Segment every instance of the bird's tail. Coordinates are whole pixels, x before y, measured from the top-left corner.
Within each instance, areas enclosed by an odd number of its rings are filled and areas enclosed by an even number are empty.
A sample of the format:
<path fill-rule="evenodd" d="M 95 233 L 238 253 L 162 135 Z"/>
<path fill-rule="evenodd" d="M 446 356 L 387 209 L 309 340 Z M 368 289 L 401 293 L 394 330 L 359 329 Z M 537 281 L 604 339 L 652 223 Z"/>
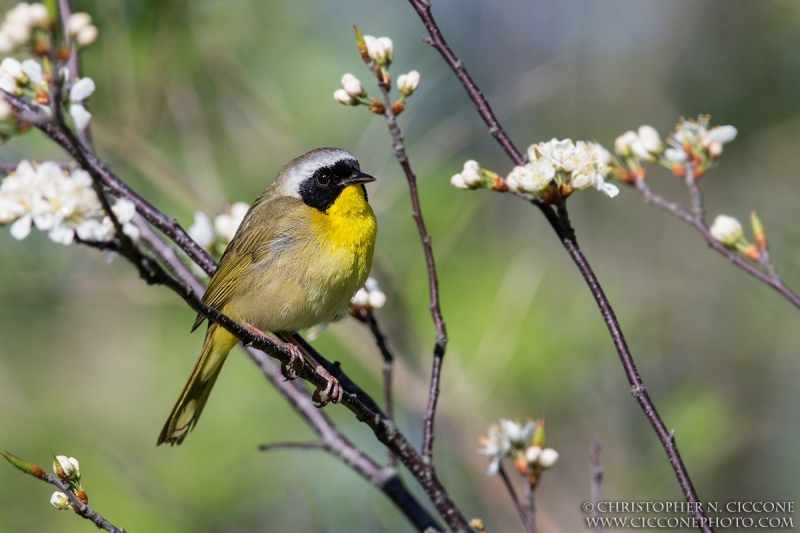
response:
<path fill-rule="evenodd" d="M 208 328 L 201 354 L 179 398 L 171 412 L 158 439 L 158 444 L 167 443 L 172 445 L 181 444 L 188 433 L 197 422 L 225 360 L 229 352 L 238 341 L 233 335 L 213 322 Z"/>

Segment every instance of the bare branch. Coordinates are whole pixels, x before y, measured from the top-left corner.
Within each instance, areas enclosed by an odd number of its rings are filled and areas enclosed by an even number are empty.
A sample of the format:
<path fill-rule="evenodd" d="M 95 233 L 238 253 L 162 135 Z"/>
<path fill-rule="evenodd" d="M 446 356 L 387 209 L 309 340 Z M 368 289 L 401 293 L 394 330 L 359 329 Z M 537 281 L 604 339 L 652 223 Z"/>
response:
<path fill-rule="evenodd" d="M 363 53 L 363 59 L 369 69 L 375 74 L 382 97 L 386 122 L 393 141 L 392 145 L 395 156 L 404 172 L 408 184 L 412 207 L 412 216 L 415 221 L 422 245 L 426 263 L 429 289 L 430 309 L 436 333 L 436 340 L 433 352 L 433 361 L 428 402 L 425 415 L 422 454 L 423 460 L 432 465 L 432 451 L 434 436 L 434 421 L 440 388 L 441 369 L 448 340 L 445 322 L 441 313 L 438 279 L 430 236 L 424 221 L 417 186 L 416 176 L 411 167 L 404 145 L 404 136 L 397 123 L 389 92 L 391 88 L 378 65 Z"/>
<path fill-rule="evenodd" d="M 674 216 L 692 226 L 702 235 L 708 246 L 750 275 L 774 289 L 796 307 L 800 309 L 800 296 L 785 285 L 770 264 L 772 270 L 768 269 L 768 273 L 763 272 L 750 263 L 736 252 L 726 247 L 712 236 L 707 226 L 703 220 L 697 218 L 691 213 L 678 203 L 668 201 L 663 197 L 653 192 L 644 179 L 635 181 L 634 188 L 641 193 L 645 202 L 660 207 Z"/>
<path fill-rule="evenodd" d="M 700 529 L 705 532 L 713 531 L 707 524 L 695 490 L 675 444 L 647 393 L 612 307 L 601 286 L 579 246 L 573 229 L 570 224 L 564 203 L 558 206 L 558 214 L 536 197 L 530 200 L 545 216 L 584 278 L 598 305 L 635 396 L 655 431 L 666 453 L 687 501 L 693 504 L 693 515 L 699 519 Z M 409 0 L 430 34 L 425 40 L 439 52 L 461 82 L 490 131 L 516 165 L 524 164 L 525 159 L 510 139 L 496 118 L 491 107 L 460 61 L 452 51 L 442 35 L 431 12 L 430 2 L 426 0 Z"/>
<path fill-rule="evenodd" d="M 528 512 L 519 500 L 513 487 L 512 483 L 501 463 L 498 472 L 510 496 L 527 532 L 530 533 L 538 533 L 532 513 Z"/>

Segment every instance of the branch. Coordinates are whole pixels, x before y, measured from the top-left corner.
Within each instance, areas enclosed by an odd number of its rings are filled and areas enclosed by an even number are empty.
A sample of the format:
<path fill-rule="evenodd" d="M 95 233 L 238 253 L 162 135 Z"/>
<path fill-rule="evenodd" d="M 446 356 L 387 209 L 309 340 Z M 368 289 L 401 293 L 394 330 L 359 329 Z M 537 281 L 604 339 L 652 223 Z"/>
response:
<path fill-rule="evenodd" d="M 9 453 L 4 451 L 0 451 L 0 455 L 4 457 L 13 465 L 20 470 L 56 487 L 67 496 L 70 505 L 76 514 L 92 522 L 100 529 L 113 533 L 125 533 L 124 529 L 116 527 L 89 506 L 88 501 L 82 489 L 80 492 L 83 496 L 81 500 L 73 491 L 68 483 L 64 483 L 56 477 L 44 471 L 36 465 L 24 461 Z"/>
<path fill-rule="evenodd" d="M 510 479 L 502 465 L 499 466 L 498 472 L 510 496 L 527 532 L 530 533 L 538 533 L 533 517 L 523 506 L 520 502 L 517 496 Z"/>
<path fill-rule="evenodd" d="M 560 204 L 558 216 L 539 199 L 531 200 L 543 213 L 584 278 L 598 305 L 635 396 L 655 431 L 666 453 L 687 501 L 693 504 L 693 515 L 699 519 L 700 529 L 706 533 L 713 531 L 707 524 L 706 518 L 688 473 L 677 449 L 673 436 L 667 429 L 646 391 L 611 305 L 594 273 L 579 247 L 566 213 L 566 207 Z M 520 151 L 515 147 L 495 116 L 490 105 L 444 39 L 432 15 L 429 0 L 409 0 L 428 30 L 429 36 L 425 40 L 439 52 L 461 82 L 479 113 L 489 127 L 489 131 L 498 141 L 515 164 L 524 164 L 525 160 Z"/>
<path fill-rule="evenodd" d="M 430 302 L 429 306 L 436 332 L 429 395 L 424 424 L 424 432 L 422 448 L 422 457 L 425 462 L 432 465 L 432 451 L 434 436 L 434 421 L 440 389 L 441 368 L 448 340 L 445 321 L 442 316 L 437 274 L 431 241 L 431 237 L 426 228 L 422 212 L 417 186 L 416 176 L 411 167 L 404 145 L 404 136 L 397 123 L 389 92 L 391 87 L 382 73 L 380 67 L 365 54 L 361 54 L 363 59 L 369 69 L 375 74 L 382 97 L 386 122 L 393 141 L 392 145 L 395 156 L 404 172 L 408 184 L 412 207 L 412 216 L 415 221 L 422 245 L 426 262 Z"/>
<path fill-rule="evenodd" d="M 664 197 L 654 193 L 643 178 L 635 182 L 634 187 L 642 195 L 645 202 L 662 208 L 677 218 L 692 226 L 702 235 L 708 246 L 750 275 L 774 289 L 796 307 L 800 309 L 800 296 L 785 285 L 777 274 L 771 275 L 760 270 L 748 262 L 736 252 L 726 247 L 712 236 L 705 222 L 691 213 L 678 203 L 668 201 Z"/>

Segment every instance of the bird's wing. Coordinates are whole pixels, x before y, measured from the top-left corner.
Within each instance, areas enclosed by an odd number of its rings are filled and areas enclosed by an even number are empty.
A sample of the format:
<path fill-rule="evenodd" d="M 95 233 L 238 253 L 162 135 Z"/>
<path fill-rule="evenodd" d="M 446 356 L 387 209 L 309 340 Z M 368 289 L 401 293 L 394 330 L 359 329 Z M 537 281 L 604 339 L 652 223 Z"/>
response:
<path fill-rule="evenodd" d="M 265 198 L 266 194 L 262 194 L 256 201 L 238 229 L 233 239 L 221 257 L 219 265 L 204 294 L 203 301 L 206 305 L 218 309 L 222 308 L 238 285 L 242 275 L 253 263 L 261 261 L 270 253 L 277 252 L 294 240 L 293 233 L 298 224 L 296 208 L 305 206 L 299 199 L 285 197 L 273 198 Z M 263 217 L 252 217 L 254 211 L 262 212 L 269 209 L 268 225 L 264 225 Z M 205 317 L 199 313 L 192 328 L 192 332 L 202 323 Z"/>

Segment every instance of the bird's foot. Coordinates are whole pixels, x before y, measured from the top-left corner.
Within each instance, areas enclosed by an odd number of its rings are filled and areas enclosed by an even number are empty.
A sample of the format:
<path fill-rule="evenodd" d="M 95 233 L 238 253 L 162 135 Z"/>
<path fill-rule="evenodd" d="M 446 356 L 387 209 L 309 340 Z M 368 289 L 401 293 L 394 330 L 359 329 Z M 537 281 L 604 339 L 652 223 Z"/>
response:
<path fill-rule="evenodd" d="M 304 358 L 299 348 L 295 345 L 291 343 L 281 341 L 262 331 L 252 324 L 248 324 L 247 329 L 259 335 L 267 337 L 273 340 L 273 342 L 287 350 L 290 354 L 290 358 L 287 364 L 281 366 L 281 375 L 287 380 L 293 380 L 297 378 L 304 365 Z"/>
<path fill-rule="evenodd" d="M 328 404 L 329 402 L 340 403 L 342 399 L 344 390 L 339 381 L 323 367 L 321 365 L 317 365 L 315 369 L 319 375 L 328 381 L 326 388 L 322 391 L 319 387 L 313 393 L 312 398 L 316 406 L 321 408 Z"/>

